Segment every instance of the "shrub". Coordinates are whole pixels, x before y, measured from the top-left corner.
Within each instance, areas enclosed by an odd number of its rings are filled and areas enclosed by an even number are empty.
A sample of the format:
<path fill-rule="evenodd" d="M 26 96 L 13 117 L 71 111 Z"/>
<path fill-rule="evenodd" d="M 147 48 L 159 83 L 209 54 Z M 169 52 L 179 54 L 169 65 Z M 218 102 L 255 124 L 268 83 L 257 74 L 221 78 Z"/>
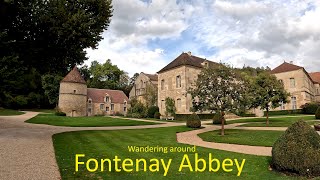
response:
<path fill-rule="evenodd" d="M 129 109 L 128 112 L 127 116 L 130 117 L 138 118 L 142 118 L 146 117 L 146 113 L 147 111 L 146 107 L 142 103 L 138 101 L 139 102 L 136 102 L 134 106 Z"/>
<path fill-rule="evenodd" d="M 320 108 L 320 104 L 318 103 L 307 103 L 301 106 L 302 110 L 302 113 L 305 114 L 315 114 L 318 108 L 319 106 Z"/>
<path fill-rule="evenodd" d="M 272 157 L 271 166 L 275 169 L 279 171 L 287 172 L 311 177 L 320 175 L 320 137 L 313 128 L 310 127 L 306 122 L 302 121 L 298 121 L 289 127 L 281 137 L 277 140 L 273 146 L 272 151 Z"/>
<path fill-rule="evenodd" d="M 224 120 L 224 124 L 226 125 L 227 123 L 223 116 L 222 117 L 221 113 L 216 113 L 213 118 L 213 122 L 212 120 L 213 124 L 222 124 L 222 120 Z"/>
<path fill-rule="evenodd" d="M 159 112 L 159 107 L 155 106 L 152 106 L 148 108 L 147 113 L 147 117 L 152 118 L 153 118 L 156 112 Z"/>
<path fill-rule="evenodd" d="M 192 113 L 194 114 L 191 114 L 188 118 L 186 123 L 187 127 L 194 128 L 200 128 L 201 126 L 201 121 L 199 117 L 196 113 Z"/>
<path fill-rule="evenodd" d="M 156 119 L 160 119 L 161 114 L 159 112 L 155 112 L 154 117 Z"/>
<path fill-rule="evenodd" d="M 123 114 L 117 111 L 117 113 L 116 111 L 114 115 L 117 116 L 125 116 Z"/>
<path fill-rule="evenodd" d="M 320 108 L 319 106 L 315 113 L 315 117 L 316 119 L 320 119 Z"/>
<path fill-rule="evenodd" d="M 143 118 L 142 114 L 138 113 L 131 113 L 130 117 L 135 118 Z"/>
<path fill-rule="evenodd" d="M 57 116 L 66 116 L 66 113 L 60 111 L 56 111 L 55 114 Z"/>
<path fill-rule="evenodd" d="M 285 115 L 298 114 L 302 114 L 302 110 L 301 109 L 297 109 L 295 110 L 285 110 L 273 111 L 269 111 L 268 115 L 270 116 Z M 266 111 L 264 111 L 264 116 L 266 116 Z"/>

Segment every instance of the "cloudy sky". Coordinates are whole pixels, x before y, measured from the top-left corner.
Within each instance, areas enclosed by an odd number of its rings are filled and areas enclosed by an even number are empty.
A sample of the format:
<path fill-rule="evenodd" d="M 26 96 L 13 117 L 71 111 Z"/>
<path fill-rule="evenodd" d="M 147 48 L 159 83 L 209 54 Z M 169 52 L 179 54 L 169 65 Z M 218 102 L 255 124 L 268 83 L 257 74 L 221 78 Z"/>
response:
<path fill-rule="evenodd" d="M 307 71 L 320 71 L 320 0 L 314 0 L 216 0 L 113 0 L 114 13 L 108 30 L 103 33 L 104 40 L 99 43 L 98 50 L 87 49 L 89 60 L 85 62 L 89 65 L 92 60 L 97 60 L 102 63 L 107 59 L 111 59 L 112 63 L 118 65 L 119 68 L 128 72 L 130 76 L 136 72 L 155 73 L 182 53 L 191 51 L 193 55 L 204 57 L 210 60 L 227 63 L 240 68 L 245 64 L 255 67 L 260 66 L 267 66 L 274 68 L 285 60 L 305 67 Z"/>

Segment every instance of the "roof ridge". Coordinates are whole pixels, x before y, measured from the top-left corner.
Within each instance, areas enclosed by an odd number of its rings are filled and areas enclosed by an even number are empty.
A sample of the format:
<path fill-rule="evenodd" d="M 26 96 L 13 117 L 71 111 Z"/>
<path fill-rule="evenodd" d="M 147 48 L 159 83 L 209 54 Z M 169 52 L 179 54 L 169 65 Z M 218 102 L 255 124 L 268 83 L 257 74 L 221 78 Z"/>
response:
<path fill-rule="evenodd" d="M 76 66 L 74 66 L 74 68 L 60 81 L 63 82 L 68 82 L 79 83 L 86 84 L 86 81 L 84 79 Z"/>

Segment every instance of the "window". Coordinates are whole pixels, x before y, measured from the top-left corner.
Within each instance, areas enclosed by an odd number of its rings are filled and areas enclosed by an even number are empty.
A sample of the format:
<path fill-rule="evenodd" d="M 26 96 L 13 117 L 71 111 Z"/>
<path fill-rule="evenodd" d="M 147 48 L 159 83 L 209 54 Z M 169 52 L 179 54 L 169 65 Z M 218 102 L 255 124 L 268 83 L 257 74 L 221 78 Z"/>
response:
<path fill-rule="evenodd" d="M 177 76 L 176 77 L 176 87 L 179 88 L 181 87 L 181 76 L 179 75 Z"/>
<path fill-rule="evenodd" d="M 124 105 L 125 107 L 127 103 L 127 102 L 125 100 Z"/>
<path fill-rule="evenodd" d="M 89 98 L 88 103 L 91 104 L 92 102 L 91 98 L 90 100 Z"/>
<path fill-rule="evenodd" d="M 285 104 L 282 102 L 280 102 L 281 107 L 280 105 L 281 110 L 285 110 Z"/>
<path fill-rule="evenodd" d="M 105 99 L 106 102 L 109 102 L 109 96 L 106 96 Z"/>
<path fill-rule="evenodd" d="M 140 95 L 140 90 L 139 88 L 136 92 L 137 95 Z"/>
<path fill-rule="evenodd" d="M 165 80 L 163 78 L 161 81 L 161 90 L 164 90 Z"/>
<path fill-rule="evenodd" d="M 104 104 L 100 104 L 100 110 L 103 110 L 104 108 Z"/>
<path fill-rule="evenodd" d="M 125 106 L 123 110 L 124 110 L 125 113 L 126 111 L 126 107 Z"/>
<path fill-rule="evenodd" d="M 76 93 L 76 90 L 72 91 L 75 93 Z"/>
<path fill-rule="evenodd" d="M 294 78 L 290 78 L 290 87 L 293 88 L 295 87 L 295 79 Z"/>
<path fill-rule="evenodd" d="M 111 111 L 115 110 L 114 109 L 114 104 L 111 104 Z"/>
<path fill-rule="evenodd" d="M 165 101 L 163 100 L 161 100 L 161 108 L 162 110 L 165 106 L 163 105 L 165 105 Z"/>
<path fill-rule="evenodd" d="M 180 108 L 181 106 L 181 99 L 179 99 L 181 98 L 177 99 L 177 108 Z"/>
<path fill-rule="evenodd" d="M 91 113 L 91 108 L 88 108 L 88 113 Z"/>
<path fill-rule="evenodd" d="M 141 89 L 143 86 L 143 81 L 141 79 L 140 84 Z"/>
<path fill-rule="evenodd" d="M 297 109 L 296 98 L 297 97 L 291 97 L 292 108 L 293 110 Z"/>
<path fill-rule="evenodd" d="M 106 107 L 106 112 L 110 111 L 109 110 L 109 107 Z"/>

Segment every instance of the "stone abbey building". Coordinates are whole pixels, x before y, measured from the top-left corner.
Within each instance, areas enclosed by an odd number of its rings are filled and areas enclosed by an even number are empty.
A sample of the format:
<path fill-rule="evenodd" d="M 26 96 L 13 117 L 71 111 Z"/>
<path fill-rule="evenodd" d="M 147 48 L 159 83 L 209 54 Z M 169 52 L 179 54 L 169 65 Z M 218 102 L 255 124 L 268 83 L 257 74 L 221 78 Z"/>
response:
<path fill-rule="evenodd" d="M 80 116 L 106 115 L 123 114 L 124 116 L 127 112 L 127 110 L 130 106 L 128 98 L 123 91 L 117 90 L 103 89 L 87 88 L 86 83 L 76 66 L 61 80 L 60 84 L 59 97 L 59 101 L 58 106 L 61 111 L 66 113 L 67 116 L 77 117 Z"/>

